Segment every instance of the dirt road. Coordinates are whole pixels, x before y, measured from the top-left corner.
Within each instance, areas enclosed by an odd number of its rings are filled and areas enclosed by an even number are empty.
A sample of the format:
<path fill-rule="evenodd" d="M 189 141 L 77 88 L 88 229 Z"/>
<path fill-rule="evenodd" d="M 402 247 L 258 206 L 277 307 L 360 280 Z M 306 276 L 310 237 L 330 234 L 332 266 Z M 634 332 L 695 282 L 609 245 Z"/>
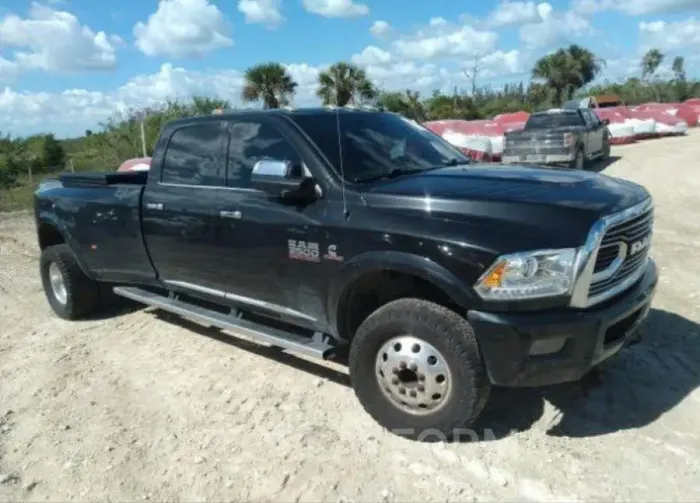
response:
<path fill-rule="evenodd" d="M 621 156 L 604 172 L 646 184 L 656 199 L 657 216 L 653 252 L 661 271 L 660 287 L 652 311 L 644 327 L 645 342 L 629 349 L 600 374 L 600 379 L 538 391 L 496 390 L 476 433 L 494 432 L 489 440 L 454 444 L 420 444 L 384 432 L 364 413 L 354 397 L 342 367 L 321 366 L 147 310 L 128 308 L 99 320 L 68 324 L 52 314 L 40 288 L 33 222 L 28 214 L 0 215 L 0 500 L 105 501 L 167 500 L 328 501 L 630 500 L 691 501 L 700 495 L 700 270 L 697 259 L 700 237 L 700 130 L 691 135 L 614 148 L 613 156 Z"/>

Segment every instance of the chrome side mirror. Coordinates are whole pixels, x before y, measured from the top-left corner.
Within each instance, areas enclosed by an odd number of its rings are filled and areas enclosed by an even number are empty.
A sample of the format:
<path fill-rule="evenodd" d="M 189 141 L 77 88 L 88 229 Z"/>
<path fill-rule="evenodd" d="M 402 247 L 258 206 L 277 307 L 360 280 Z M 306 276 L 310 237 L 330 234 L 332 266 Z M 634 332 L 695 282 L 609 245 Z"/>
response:
<path fill-rule="evenodd" d="M 289 161 L 267 160 L 260 160 L 255 163 L 252 172 L 252 177 L 267 177 L 279 179 L 289 179 L 292 171 L 292 165 Z"/>
<path fill-rule="evenodd" d="M 304 175 L 302 165 L 295 165 L 288 161 L 270 160 L 259 160 L 254 165 L 251 176 L 251 186 L 276 196 L 280 196 L 285 199 L 307 199 L 314 196 L 315 193 L 313 189 L 315 185 L 310 177 Z"/>

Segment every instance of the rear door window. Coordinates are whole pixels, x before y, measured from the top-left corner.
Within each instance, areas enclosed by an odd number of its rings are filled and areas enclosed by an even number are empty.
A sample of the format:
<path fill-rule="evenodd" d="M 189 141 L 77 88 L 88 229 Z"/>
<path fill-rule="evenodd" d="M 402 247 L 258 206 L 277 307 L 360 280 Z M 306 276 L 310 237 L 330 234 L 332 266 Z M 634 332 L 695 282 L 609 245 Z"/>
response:
<path fill-rule="evenodd" d="M 161 183 L 192 186 L 224 186 L 224 172 L 225 146 L 228 135 L 223 121 L 212 121 L 198 124 L 190 124 L 177 129 L 171 136 L 166 148 L 161 175 Z"/>

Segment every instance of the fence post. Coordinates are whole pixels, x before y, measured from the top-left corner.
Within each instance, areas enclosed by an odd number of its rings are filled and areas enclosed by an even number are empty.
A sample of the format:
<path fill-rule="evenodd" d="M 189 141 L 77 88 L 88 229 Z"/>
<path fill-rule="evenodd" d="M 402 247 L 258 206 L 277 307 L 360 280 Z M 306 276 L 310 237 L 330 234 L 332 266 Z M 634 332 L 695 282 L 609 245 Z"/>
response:
<path fill-rule="evenodd" d="M 30 163 L 28 166 L 28 180 L 30 184 L 33 183 L 32 168 Z"/>

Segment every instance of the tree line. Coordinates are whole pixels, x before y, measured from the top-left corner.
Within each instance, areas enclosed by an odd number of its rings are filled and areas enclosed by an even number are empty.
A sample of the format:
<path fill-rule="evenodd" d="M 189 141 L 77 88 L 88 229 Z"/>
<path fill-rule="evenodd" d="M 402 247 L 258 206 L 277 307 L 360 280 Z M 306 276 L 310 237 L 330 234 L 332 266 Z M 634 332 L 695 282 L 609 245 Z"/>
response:
<path fill-rule="evenodd" d="M 414 90 L 386 91 L 376 86 L 361 67 L 347 62 L 338 62 L 319 74 L 317 95 L 322 104 L 338 106 L 366 105 L 398 113 L 419 121 L 446 119 L 485 119 L 501 113 L 524 110 L 529 112 L 558 106 L 565 100 L 576 96 L 614 94 L 629 105 L 652 101 L 673 102 L 700 95 L 700 81 L 686 77 L 683 57 L 676 57 L 672 62 L 670 75 L 660 72 L 666 56 L 657 49 L 649 50 L 639 62 L 639 73 L 621 82 L 607 82 L 590 86 L 606 67 L 606 62 L 584 47 L 571 45 L 539 59 L 532 67 L 530 83 L 508 84 L 498 89 L 478 85 L 481 62 L 478 58 L 465 74 L 465 83 L 471 85 L 469 90 L 456 88 L 448 93 L 437 90 L 425 96 Z M 230 101 L 215 98 L 195 97 L 189 100 L 168 101 L 159 106 L 129 110 L 111 117 L 96 131 L 86 130 L 84 136 L 59 141 L 51 134 L 19 138 L 0 136 L 0 189 L 26 184 L 28 175 L 37 176 L 65 168 L 68 161 L 73 170 L 113 170 L 126 159 L 143 155 L 141 132 L 142 122 L 145 136 L 146 156 L 150 154 L 163 124 L 172 119 L 193 115 L 210 114 L 214 109 L 232 109 Z M 298 84 L 283 65 L 275 62 L 266 62 L 251 67 L 245 71 L 241 98 L 244 103 L 257 104 L 269 109 L 287 106 L 292 103 Z"/>

